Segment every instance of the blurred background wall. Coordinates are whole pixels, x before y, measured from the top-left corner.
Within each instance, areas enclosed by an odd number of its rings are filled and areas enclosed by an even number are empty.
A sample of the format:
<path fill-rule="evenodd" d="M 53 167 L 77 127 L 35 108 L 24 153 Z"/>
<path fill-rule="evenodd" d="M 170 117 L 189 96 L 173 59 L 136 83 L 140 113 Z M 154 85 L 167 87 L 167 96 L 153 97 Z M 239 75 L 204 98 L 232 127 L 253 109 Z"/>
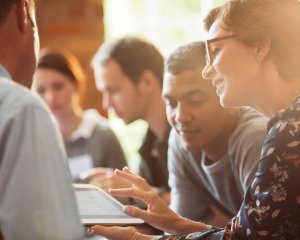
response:
<path fill-rule="evenodd" d="M 78 57 L 85 71 L 87 78 L 87 91 L 84 100 L 82 104 L 83 108 L 97 108 L 103 116 L 107 114 L 101 109 L 101 94 L 96 90 L 94 80 L 92 69 L 90 67 L 90 62 L 94 54 L 104 39 L 104 34 L 103 11 L 102 1 L 96 0 L 37 0 L 37 20 L 41 44 L 41 48 L 50 46 L 62 48 L 70 51 Z"/>
<path fill-rule="evenodd" d="M 84 109 L 91 108 L 96 108 L 104 116 L 108 117 L 110 126 L 114 130 L 122 145 L 126 155 L 129 164 L 134 169 L 141 157 L 137 153 L 148 124 L 141 120 L 136 121 L 130 125 L 126 125 L 113 113 L 107 114 L 101 107 L 102 96 L 95 88 L 93 72 L 90 66 L 90 62 L 96 51 L 103 42 L 127 35 L 133 35 L 142 37 L 147 39 L 156 45 L 166 57 L 172 51 L 180 45 L 193 41 L 205 39 L 205 34 L 202 28 L 202 18 L 211 8 L 220 4 L 226 0 L 37 0 L 37 22 L 39 27 L 41 47 L 56 47 L 63 48 L 72 52 L 80 61 L 84 69 L 87 76 L 87 91 L 82 106 Z"/>

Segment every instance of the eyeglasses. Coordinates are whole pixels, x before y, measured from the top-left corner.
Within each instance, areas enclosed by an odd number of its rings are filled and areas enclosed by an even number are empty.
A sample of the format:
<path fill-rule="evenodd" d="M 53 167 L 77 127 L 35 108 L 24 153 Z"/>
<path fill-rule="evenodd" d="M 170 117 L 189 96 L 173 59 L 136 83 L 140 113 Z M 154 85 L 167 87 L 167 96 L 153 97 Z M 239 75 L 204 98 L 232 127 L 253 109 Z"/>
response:
<path fill-rule="evenodd" d="M 206 61 L 208 65 L 212 65 L 215 56 L 211 49 L 211 45 L 209 44 L 216 42 L 232 38 L 236 37 L 237 36 L 233 34 L 231 35 L 220 37 L 215 38 L 207 40 L 206 40 L 205 44 L 206 54 Z"/>

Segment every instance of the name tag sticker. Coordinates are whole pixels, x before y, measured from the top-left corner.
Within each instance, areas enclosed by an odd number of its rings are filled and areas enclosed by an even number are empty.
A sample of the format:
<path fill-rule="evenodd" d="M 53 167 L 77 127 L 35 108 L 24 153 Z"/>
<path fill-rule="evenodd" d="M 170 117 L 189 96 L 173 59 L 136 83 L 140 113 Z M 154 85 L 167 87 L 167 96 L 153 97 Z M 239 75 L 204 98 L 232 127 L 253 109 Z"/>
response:
<path fill-rule="evenodd" d="M 93 163 L 91 155 L 87 154 L 83 155 L 77 156 L 76 157 L 72 157 L 68 158 L 68 163 L 72 178 L 77 178 L 81 172 L 88 170 L 92 168 L 93 168 Z"/>

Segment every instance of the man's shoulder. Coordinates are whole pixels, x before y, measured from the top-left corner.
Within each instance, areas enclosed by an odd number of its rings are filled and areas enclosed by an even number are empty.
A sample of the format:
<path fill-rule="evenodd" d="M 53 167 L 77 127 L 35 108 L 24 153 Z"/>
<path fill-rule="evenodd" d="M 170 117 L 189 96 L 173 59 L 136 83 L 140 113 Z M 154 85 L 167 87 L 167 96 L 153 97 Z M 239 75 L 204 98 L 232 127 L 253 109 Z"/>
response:
<path fill-rule="evenodd" d="M 256 159 L 258 158 L 265 138 L 267 133 L 267 127 L 268 119 L 260 113 L 253 109 L 249 108 L 243 108 L 239 111 L 241 112 L 239 122 L 236 128 L 230 137 L 228 152 L 229 155 L 234 156 L 235 160 L 242 161 L 242 159 L 239 159 L 241 155 L 247 159 Z M 246 158 L 247 154 L 248 153 L 255 154 L 255 156 L 250 157 L 252 158 Z"/>
<path fill-rule="evenodd" d="M 248 128 L 258 130 L 266 131 L 267 127 L 267 124 L 269 119 L 265 116 L 259 112 L 254 109 L 247 107 L 245 107 L 240 109 L 240 120 L 238 126 L 240 128 Z"/>
<path fill-rule="evenodd" d="M 250 108 L 241 108 L 240 111 L 240 118 L 237 126 L 230 138 L 231 142 L 233 143 L 237 141 L 245 140 L 249 139 L 249 141 L 254 141 L 250 139 L 259 139 L 263 140 L 266 137 L 268 119 L 263 115 L 255 110 Z"/>
<path fill-rule="evenodd" d="M 39 101 L 37 97 L 33 94 L 26 88 L 17 83 L 16 83 L 11 80 L 4 78 L 0 78 L 0 108 L 1 112 L 13 111 L 18 109 L 22 109 L 31 106 L 31 107 L 44 108 L 43 104 Z"/>

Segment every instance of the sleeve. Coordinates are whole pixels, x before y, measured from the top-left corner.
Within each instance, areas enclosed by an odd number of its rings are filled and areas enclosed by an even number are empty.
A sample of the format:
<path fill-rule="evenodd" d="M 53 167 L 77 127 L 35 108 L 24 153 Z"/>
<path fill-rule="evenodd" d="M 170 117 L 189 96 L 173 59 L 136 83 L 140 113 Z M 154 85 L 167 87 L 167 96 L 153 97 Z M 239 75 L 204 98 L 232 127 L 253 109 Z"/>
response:
<path fill-rule="evenodd" d="M 239 214 L 233 221 L 240 223 L 237 228 L 233 231 L 233 235 L 239 239 L 243 239 L 247 236 L 253 239 L 298 239 L 300 231 L 300 224 L 299 220 L 300 214 L 300 187 L 295 183 L 300 182 L 300 155 L 299 151 L 300 139 L 300 128 L 299 122 L 288 123 L 282 121 L 272 127 L 265 142 L 259 164 L 258 171 L 254 180 L 247 192 Z"/>
<path fill-rule="evenodd" d="M 204 221 L 210 219 L 212 216 L 212 212 L 208 204 L 208 200 L 203 193 L 200 188 L 201 184 L 195 182 L 195 181 L 192 177 L 194 170 L 189 168 L 189 160 L 180 147 L 179 139 L 176 137 L 176 133 L 173 130 L 170 135 L 169 142 L 168 159 L 169 179 L 169 183 L 171 190 L 171 201 L 170 206 L 173 211 L 180 215 L 193 220 L 197 221 L 201 220 Z"/>
<path fill-rule="evenodd" d="M 113 131 L 109 128 L 107 128 L 106 134 L 105 136 L 107 140 L 104 142 L 106 142 L 106 146 L 105 150 L 106 152 L 104 156 L 105 156 L 105 167 L 116 168 L 121 169 L 127 165 L 126 159 L 124 153 L 120 144 L 116 136 Z"/>
<path fill-rule="evenodd" d="M 36 240 L 40 239 L 47 240 L 71 240 L 83 238 L 83 230 L 79 220 L 78 212 L 74 194 L 71 184 L 71 179 L 68 172 L 64 153 L 62 150 L 62 141 L 58 136 L 47 111 L 39 106 L 34 105 L 15 109 L 7 116 L 6 121 L 2 121 L 0 140 L 1 144 L 0 149 L 0 159 L 2 159 L 0 173 L 0 221 L 1 229 L 4 239 L 9 240 L 27 239 Z"/>

